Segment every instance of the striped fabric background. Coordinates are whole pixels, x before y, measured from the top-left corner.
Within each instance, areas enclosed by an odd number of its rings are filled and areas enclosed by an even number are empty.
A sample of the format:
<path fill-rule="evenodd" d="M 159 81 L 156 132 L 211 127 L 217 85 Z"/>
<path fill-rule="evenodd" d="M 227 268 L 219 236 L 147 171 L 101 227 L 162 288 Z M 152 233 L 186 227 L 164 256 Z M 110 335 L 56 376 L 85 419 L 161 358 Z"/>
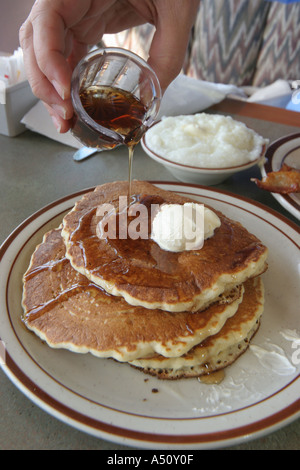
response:
<path fill-rule="evenodd" d="M 270 10 L 268 16 L 268 21 L 265 28 L 262 46 L 257 63 L 254 79 L 254 84 L 258 85 L 270 83 L 279 78 L 284 78 L 292 80 L 300 80 L 300 2 L 286 5 L 275 2 L 271 4 Z"/>
<path fill-rule="evenodd" d="M 248 85 L 263 86 L 273 82 L 277 79 L 296 80 L 300 79 L 300 2 L 286 4 L 261 0 L 201 0 L 199 11 L 192 33 L 183 68 L 184 73 L 195 78 L 221 83 L 231 83 L 239 86 Z M 133 50 L 146 59 L 154 30 L 152 26 L 144 25 L 104 39 L 107 45 L 117 45 Z"/>

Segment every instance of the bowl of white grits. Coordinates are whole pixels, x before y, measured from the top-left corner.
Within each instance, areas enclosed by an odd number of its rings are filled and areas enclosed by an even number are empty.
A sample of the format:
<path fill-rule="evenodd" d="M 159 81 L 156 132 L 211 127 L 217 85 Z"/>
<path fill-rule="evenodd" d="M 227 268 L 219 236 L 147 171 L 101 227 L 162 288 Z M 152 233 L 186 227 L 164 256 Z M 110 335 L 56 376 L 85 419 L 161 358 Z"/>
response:
<path fill-rule="evenodd" d="M 142 138 L 141 143 L 143 150 L 154 160 L 166 167 L 178 180 L 189 183 L 196 183 L 206 185 L 214 185 L 220 183 L 234 174 L 252 167 L 262 162 L 269 141 L 241 122 L 227 116 L 215 114 L 200 113 L 193 115 L 185 115 L 165 117 L 151 126 Z"/>

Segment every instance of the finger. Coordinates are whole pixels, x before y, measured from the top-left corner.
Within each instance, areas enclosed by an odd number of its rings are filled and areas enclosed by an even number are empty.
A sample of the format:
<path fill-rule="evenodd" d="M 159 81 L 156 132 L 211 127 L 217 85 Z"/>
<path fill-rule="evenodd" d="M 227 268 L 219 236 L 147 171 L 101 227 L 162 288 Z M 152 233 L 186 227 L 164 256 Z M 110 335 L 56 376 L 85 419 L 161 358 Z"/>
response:
<path fill-rule="evenodd" d="M 63 19 L 54 9 L 44 7 L 39 9 L 33 14 L 31 19 L 33 31 L 33 47 L 37 65 L 46 78 L 47 78 L 63 100 L 70 98 L 71 69 L 66 59 L 65 55 L 70 47 L 70 35 L 65 27 Z"/>
<path fill-rule="evenodd" d="M 184 61 L 191 30 L 199 4 L 199 0 L 189 0 L 189 3 L 184 0 L 172 0 L 172 2 L 166 1 L 160 1 L 163 8 L 158 11 L 156 29 L 150 49 L 148 63 L 153 68 L 157 75 L 161 85 L 163 92 L 180 72 Z"/>
<path fill-rule="evenodd" d="M 47 103 L 43 103 L 46 108 L 47 109 L 50 116 L 56 129 L 59 133 L 65 133 L 69 131 L 71 127 L 71 122 L 70 120 L 66 120 L 61 117 L 59 113 L 57 113 L 53 107 L 48 105 Z"/>
<path fill-rule="evenodd" d="M 24 53 L 24 63 L 26 74 L 34 95 L 44 102 L 53 107 L 53 110 L 64 120 L 72 118 L 73 113 L 73 108 L 70 100 L 64 102 L 53 86 L 39 68 L 36 61 L 33 45 L 33 31 L 31 22 L 27 21 L 20 30 L 20 43 Z"/>
<path fill-rule="evenodd" d="M 72 49 L 70 53 L 69 55 L 68 53 L 68 62 L 71 69 L 73 71 L 76 66 L 81 59 L 88 53 L 88 46 L 77 41 L 73 39 L 72 44 Z"/>

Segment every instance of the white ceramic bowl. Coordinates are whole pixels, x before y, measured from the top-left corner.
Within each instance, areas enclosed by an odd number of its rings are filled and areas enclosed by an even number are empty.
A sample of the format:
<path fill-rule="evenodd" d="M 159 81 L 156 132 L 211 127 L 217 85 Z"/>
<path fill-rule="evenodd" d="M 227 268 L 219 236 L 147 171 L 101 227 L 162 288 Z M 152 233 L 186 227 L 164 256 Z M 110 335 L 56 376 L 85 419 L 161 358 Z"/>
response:
<path fill-rule="evenodd" d="M 175 178 L 183 182 L 200 184 L 209 186 L 219 184 L 234 174 L 248 169 L 262 162 L 264 159 L 266 149 L 266 145 L 263 145 L 261 154 L 256 160 L 240 165 L 222 168 L 205 168 L 173 162 L 153 151 L 149 148 L 146 142 L 146 133 L 141 140 L 141 144 L 144 151 L 154 160 L 161 164 L 175 176 Z"/>

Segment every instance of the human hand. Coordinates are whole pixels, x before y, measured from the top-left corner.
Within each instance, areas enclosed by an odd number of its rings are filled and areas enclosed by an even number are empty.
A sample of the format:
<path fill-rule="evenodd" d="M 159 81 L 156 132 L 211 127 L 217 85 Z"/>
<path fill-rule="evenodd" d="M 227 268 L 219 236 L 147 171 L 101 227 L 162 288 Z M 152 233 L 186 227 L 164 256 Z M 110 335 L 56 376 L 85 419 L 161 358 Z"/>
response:
<path fill-rule="evenodd" d="M 49 112 L 58 131 L 62 133 L 67 132 L 70 128 L 70 121 L 73 115 L 73 108 L 71 100 L 71 80 L 72 72 L 77 63 L 87 52 L 89 45 L 97 44 L 105 33 L 115 33 L 145 23 L 152 23 L 156 28 L 150 49 L 148 62 L 156 72 L 163 90 L 168 86 L 181 70 L 191 29 L 196 16 L 199 0 L 63 0 L 37 0 L 34 5 L 29 16 L 20 29 L 20 42 L 24 55 L 24 61 L 26 73 L 34 94 L 43 101 Z"/>

